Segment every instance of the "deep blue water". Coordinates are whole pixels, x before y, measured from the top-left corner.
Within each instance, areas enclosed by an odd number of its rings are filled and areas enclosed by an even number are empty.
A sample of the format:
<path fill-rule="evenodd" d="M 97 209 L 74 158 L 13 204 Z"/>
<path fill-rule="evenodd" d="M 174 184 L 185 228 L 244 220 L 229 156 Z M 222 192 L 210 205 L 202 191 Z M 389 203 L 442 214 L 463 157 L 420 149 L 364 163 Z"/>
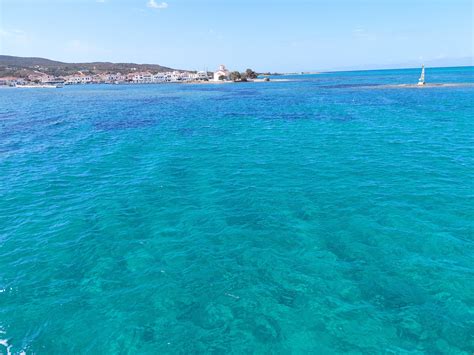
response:
<path fill-rule="evenodd" d="M 70 86 L 63 89 L 0 89 L 0 328 L 0 353 L 54 354 L 73 353 L 104 354 L 288 353 L 471 354 L 474 350 L 474 194 L 474 86 L 426 88 L 382 88 L 375 85 L 417 83 L 418 69 L 337 73 L 291 77 L 295 81 L 220 85 Z M 428 83 L 474 82 L 474 67 L 463 68 L 427 69 Z"/>

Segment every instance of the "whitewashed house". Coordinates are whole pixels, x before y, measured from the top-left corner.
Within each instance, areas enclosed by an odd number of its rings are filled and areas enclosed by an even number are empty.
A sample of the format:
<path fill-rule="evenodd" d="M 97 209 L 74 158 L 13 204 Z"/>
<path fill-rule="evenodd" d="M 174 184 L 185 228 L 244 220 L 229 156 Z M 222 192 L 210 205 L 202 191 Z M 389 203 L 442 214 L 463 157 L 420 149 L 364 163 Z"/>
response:
<path fill-rule="evenodd" d="M 180 75 L 181 81 L 186 82 L 192 81 L 193 80 L 192 73 L 186 72 L 182 72 Z"/>
<path fill-rule="evenodd" d="M 189 76 L 190 81 L 208 81 L 209 79 L 207 72 L 203 71 L 199 71 L 195 73 L 188 73 L 188 78 Z"/>
<path fill-rule="evenodd" d="M 109 83 L 120 82 L 126 81 L 124 80 L 127 78 L 120 73 L 109 73 L 101 76 L 101 80 L 102 80 Z"/>
<path fill-rule="evenodd" d="M 4 77 L 0 78 L 0 85 L 14 86 L 15 85 L 22 85 L 25 83 L 24 79 L 19 78 L 15 77 Z"/>
<path fill-rule="evenodd" d="M 197 80 L 209 80 L 209 79 L 208 75 L 206 71 L 199 71 L 195 74 L 197 74 Z"/>
<path fill-rule="evenodd" d="M 170 79 L 171 77 L 171 82 L 177 82 L 181 81 L 182 75 L 183 74 L 178 71 L 173 71 L 171 74 Z"/>
<path fill-rule="evenodd" d="M 152 76 L 154 75 L 148 72 L 144 72 L 146 73 L 143 73 L 142 78 L 143 76 L 143 83 L 153 83 L 154 77 Z"/>
<path fill-rule="evenodd" d="M 139 72 L 141 73 L 136 73 L 131 76 L 131 78 L 132 82 L 137 83 L 153 83 L 154 81 L 154 75 L 148 72 Z"/>
<path fill-rule="evenodd" d="M 161 72 L 157 73 L 153 76 L 153 81 L 156 83 L 162 83 L 166 81 L 165 78 L 165 73 Z"/>
<path fill-rule="evenodd" d="M 91 83 L 93 80 L 92 76 L 88 75 L 81 74 L 77 75 L 73 75 L 68 77 L 66 83 L 69 84 L 84 84 Z"/>

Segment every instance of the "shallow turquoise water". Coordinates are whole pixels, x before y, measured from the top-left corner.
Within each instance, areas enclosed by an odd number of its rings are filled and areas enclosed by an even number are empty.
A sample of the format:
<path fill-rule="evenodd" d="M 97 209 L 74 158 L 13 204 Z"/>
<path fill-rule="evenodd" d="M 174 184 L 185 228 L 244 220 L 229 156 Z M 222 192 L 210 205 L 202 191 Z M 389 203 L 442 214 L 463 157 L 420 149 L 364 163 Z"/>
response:
<path fill-rule="evenodd" d="M 80 86 L 54 90 L 0 89 L 0 340 L 0 352 L 48 354 L 73 353 L 180 353 L 297 353 L 471 354 L 474 349 L 473 121 L 474 113 L 474 87 L 410 89 L 385 89 L 360 85 L 416 82 L 420 70 L 341 73 L 296 77 L 297 81 L 230 85 Z M 474 68 L 427 69 L 427 78 L 437 82 L 474 82 Z"/>

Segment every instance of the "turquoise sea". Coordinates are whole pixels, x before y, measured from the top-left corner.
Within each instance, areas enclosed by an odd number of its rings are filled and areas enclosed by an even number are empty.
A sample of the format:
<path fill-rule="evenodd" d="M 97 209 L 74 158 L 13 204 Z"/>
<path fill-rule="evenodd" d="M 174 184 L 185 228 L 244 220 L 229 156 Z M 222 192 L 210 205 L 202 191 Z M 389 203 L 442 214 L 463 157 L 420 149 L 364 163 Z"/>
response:
<path fill-rule="evenodd" d="M 60 89 L 0 89 L 0 353 L 61 354 L 472 354 L 474 350 L 474 86 L 390 89 L 379 84 L 416 83 L 420 69 L 335 73 L 289 77 L 294 81 L 219 85 L 101 85 L 71 86 Z M 474 82 L 474 67 L 426 69 L 427 82 Z"/>

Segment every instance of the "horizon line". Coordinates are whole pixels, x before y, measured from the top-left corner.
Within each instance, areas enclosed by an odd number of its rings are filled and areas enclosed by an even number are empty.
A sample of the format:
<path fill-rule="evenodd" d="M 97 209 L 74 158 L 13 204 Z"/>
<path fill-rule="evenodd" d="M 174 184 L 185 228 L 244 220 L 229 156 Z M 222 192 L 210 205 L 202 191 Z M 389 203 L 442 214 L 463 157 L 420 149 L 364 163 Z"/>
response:
<path fill-rule="evenodd" d="M 451 68 L 474 67 L 474 57 L 452 58 L 454 59 L 470 59 L 472 63 L 468 64 L 454 65 L 444 65 L 430 66 L 422 63 L 418 66 L 409 66 L 389 67 L 382 65 L 380 65 L 385 67 L 361 68 L 357 69 L 343 68 L 332 69 L 312 70 L 284 71 L 277 71 L 265 70 L 256 72 L 265 73 L 265 72 L 286 75 L 296 74 L 300 75 L 305 74 L 309 75 L 312 74 L 327 73 L 350 72 L 378 71 L 393 70 L 397 70 L 418 69 L 423 64 L 426 68 L 430 68 L 434 69 L 439 68 Z M 122 64 L 152 65 L 160 66 L 166 68 L 184 71 L 196 71 L 193 69 L 177 69 L 172 66 L 154 63 L 141 63 L 130 61 L 111 61 L 107 60 L 99 61 L 101 60 L 73 62 L 59 60 L 38 56 L 20 56 L 8 54 L 0 54 L 0 56 L 23 58 L 24 59 L 39 59 L 48 60 L 65 64 L 88 64 L 99 63 Z M 432 60 L 427 60 L 427 62 L 434 61 Z"/>

